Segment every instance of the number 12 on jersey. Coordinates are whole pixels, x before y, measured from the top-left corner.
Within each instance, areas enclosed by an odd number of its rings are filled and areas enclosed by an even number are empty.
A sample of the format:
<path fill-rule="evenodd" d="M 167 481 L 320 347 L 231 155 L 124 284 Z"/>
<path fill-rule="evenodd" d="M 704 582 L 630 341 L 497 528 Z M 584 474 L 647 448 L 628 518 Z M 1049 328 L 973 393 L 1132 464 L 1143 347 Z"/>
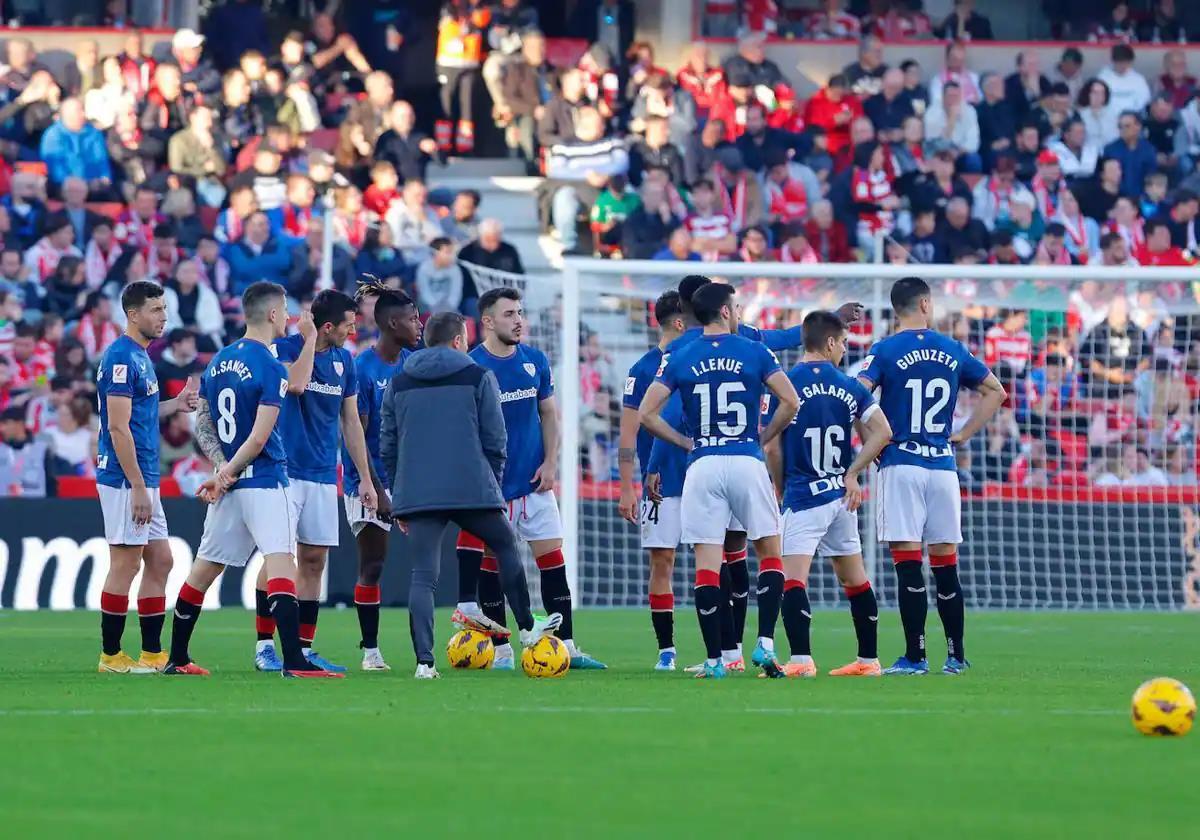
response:
<path fill-rule="evenodd" d="M 917 379 L 910 379 L 904 385 L 911 393 L 910 431 L 915 434 L 926 433 L 938 434 L 943 432 L 946 426 L 945 422 L 938 422 L 937 417 L 946 407 L 949 401 L 951 390 L 949 383 L 946 379 L 937 378 L 922 382 Z"/>

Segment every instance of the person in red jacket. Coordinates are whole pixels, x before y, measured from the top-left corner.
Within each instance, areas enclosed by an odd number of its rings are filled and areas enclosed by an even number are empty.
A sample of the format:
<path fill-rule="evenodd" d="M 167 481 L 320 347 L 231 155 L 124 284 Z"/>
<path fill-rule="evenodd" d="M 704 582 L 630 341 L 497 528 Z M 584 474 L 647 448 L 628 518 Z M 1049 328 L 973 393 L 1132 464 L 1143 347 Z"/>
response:
<path fill-rule="evenodd" d="M 706 119 L 717 100 L 723 98 L 726 92 L 725 74 L 721 67 L 711 64 L 708 46 L 702 42 L 697 42 L 690 47 L 685 58 L 685 63 L 676 76 L 677 84 L 691 95 L 695 103 L 697 119 Z"/>
<path fill-rule="evenodd" d="M 826 87 L 819 91 L 806 103 L 803 114 L 804 125 L 818 125 L 825 129 L 829 154 L 836 156 L 850 141 L 850 123 L 864 113 L 859 99 L 849 92 L 846 77 L 841 74 L 835 74 L 829 81 Z"/>
<path fill-rule="evenodd" d="M 805 234 L 809 244 L 822 262 L 839 263 L 853 262 L 854 258 L 850 248 L 847 231 L 843 223 L 834 218 L 832 203 L 827 200 L 820 200 L 813 205 L 809 220 L 805 226 Z"/>
<path fill-rule="evenodd" d="M 1171 244 L 1170 227 L 1162 218 L 1156 218 L 1144 223 L 1145 242 L 1134 255 L 1138 263 L 1143 266 L 1157 266 L 1180 267 L 1195 265 L 1196 259 L 1180 248 Z"/>
<path fill-rule="evenodd" d="M 747 106 L 757 101 L 751 79 L 745 73 L 736 72 L 727 78 L 725 89 L 715 100 L 709 115 L 709 120 L 720 120 L 726 129 L 725 138 L 728 142 L 734 142 L 745 132 Z"/>

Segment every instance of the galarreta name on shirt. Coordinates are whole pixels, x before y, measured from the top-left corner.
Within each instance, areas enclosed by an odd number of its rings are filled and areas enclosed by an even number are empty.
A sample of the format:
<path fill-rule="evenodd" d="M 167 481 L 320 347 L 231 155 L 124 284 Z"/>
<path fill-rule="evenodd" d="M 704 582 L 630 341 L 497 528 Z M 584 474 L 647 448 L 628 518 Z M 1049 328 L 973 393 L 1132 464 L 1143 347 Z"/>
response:
<path fill-rule="evenodd" d="M 252 373 L 248 366 L 242 361 L 237 359 L 224 359 L 213 366 L 210 372 L 210 376 L 216 376 L 227 373 L 231 373 L 237 375 L 243 382 L 252 379 Z"/>
<path fill-rule="evenodd" d="M 740 374 L 744 363 L 740 360 L 724 357 L 717 357 L 703 360 L 697 365 L 693 365 L 691 369 L 693 374 L 698 377 L 705 373 L 714 372 L 727 372 L 736 374 Z"/>
<path fill-rule="evenodd" d="M 944 351 L 932 349 L 915 349 L 902 356 L 897 362 L 898 369 L 905 370 L 910 366 L 920 362 L 933 362 L 941 364 L 955 371 L 959 365 L 958 360 Z"/>
<path fill-rule="evenodd" d="M 822 382 L 806 385 L 800 392 L 801 400 L 801 407 L 808 400 L 817 396 L 829 396 L 844 402 L 853 414 L 857 411 L 857 400 L 853 394 L 844 387 L 828 385 Z"/>

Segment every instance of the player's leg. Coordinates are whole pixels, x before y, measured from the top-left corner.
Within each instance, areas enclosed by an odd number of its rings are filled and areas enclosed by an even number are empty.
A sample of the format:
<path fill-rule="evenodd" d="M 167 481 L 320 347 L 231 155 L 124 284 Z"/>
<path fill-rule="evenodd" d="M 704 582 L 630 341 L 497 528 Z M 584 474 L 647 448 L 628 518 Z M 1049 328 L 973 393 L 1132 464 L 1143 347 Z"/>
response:
<path fill-rule="evenodd" d="M 504 628 L 507 634 L 504 588 L 501 581 L 497 557 L 480 542 L 479 556 L 478 595 L 481 611 L 489 620 Z M 495 654 L 492 667 L 496 670 L 512 670 L 515 666 L 515 658 L 510 635 L 492 635 Z M 471 550 L 462 548 L 460 537 L 460 557 Z"/>
<path fill-rule="evenodd" d="M 469 533 L 460 530 L 456 543 L 456 552 L 459 574 L 458 599 L 455 611 L 451 618 L 452 624 L 460 629 L 469 629 L 490 635 L 499 655 L 503 647 L 508 646 L 505 652 L 511 659 L 510 634 L 505 624 L 504 601 L 498 574 L 498 567 L 493 559 L 488 565 L 487 583 L 482 582 L 485 546 L 481 540 Z M 480 602 L 486 586 L 488 608 L 481 607 Z"/>
<path fill-rule="evenodd" d="M 362 667 L 363 671 L 384 671 L 391 670 L 380 653 L 378 639 L 381 598 L 380 581 L 386 558 L 388 545 L 388 532 L 378 525 L 364 522 L 360 524 L 356 539 L 358 551 L 358 575 L 354 595 L 355 605 L 360 627 L 360 647 L 363 651 Z"/>
<path fill-rule="evenodd" d="M 645 498 L 641 504 L 641 545 L 649 554 L 649 602 L 652 624 L 656 638 L 659 654 L 655 671 L 674 671 L 676 664 L 676 652 L 674 644 L 674 600 L 672 580 L 676 549 L 681 540 L 680 497 L 667 497 L 656 502 Z"/>
<path fill-rule="evenodd" d="M 811 606 L 807 591 L 807 586 L 813 557 L 811 553 L 797 554 L 785 554 L 782 559 L 785 579 L 783 586 L 782 605 L 783 622 L 788 640 L 790 653 L 789 659 L 782 669 L 786 676 L 807 678 L 816 676 L 816 668 L 811 651 Z"/>
<path fill-rule="evenodd" d="M 861 553 L 831 557 L 831 562 L 840 583 L 848 599 L 857 641 L 857 657 L 855 661 L 829 672 L 834 676 L 877 676 L 882 673 L 877 651 L 878 607 L 875 594 L 867 575 L 863 558 Z"/>
<path fill-rule="evenodd" d="M 929 470 L 907 465 L 884 467 L 879 472 L 879 491 L 877 529 L 880 540 L 889 544 L 897 581 L 897 598 L 905 640 L 905 653 L 885 670 L 884 674 L 917 675 L 927 673 L 925 650 L 925 627 L 928 609 L 926 587 L 922 566 L 922 543 L 927 515 L 925 492 L 925 481 Z"/>
<path fill-rule="evenodd" d="M 724 628 L 727 635 L 723 643 L 723 651 L 736 651 L 736 656 L 726 662 L 728 668 L 731 661 L 743 661 L 743 645 L 750 587 L 750 580 L 748 566 L 747 536 L 744 530 L 732 528 L 726 533 L 723 550 L 722 584 L 729 599 L 729 616 Z"/>
<path fill-rule="evenodd" d="M 726 527 L 732 514 L 729 503 L 727 479 L 724 462 L 730 459 L 720 456 L 698 458 L 689 468 L 685 476 L 681 505 L 682 541 L 694 546 L 696 569 L 694 596 L 698 621 L 704 643 L 706 658 L 702 669 L 695 675 L 700 678 L 717 678 L 725 676 L 726 668 L 722 660 L 721 604 L 728 606 L 727 597 L 721 593 L 720 578 Z"/>
<path fill-rule="evenodd" d="M 324 670 L 342 672 L 346 670 L 345 666 L 336 665 L 323 657 L 313 649 L 319 615 L 321 591 L 330 548 L 338 545 L 340 536 L 336 485 L 312 482 L 295 482 L 305 486 L 305 500 L 296 523 L 297 546 L 296 553 L 297 578 L 296 583 L 299 606 L 300 637 L 306 656 L 312 664 Z"/>
<path fill-rule="evenodd" d="M 435 594 L 440 568 L 442 542 L 449 524 L 447 516 L 439 512 L 427 512 L 406 517 L 408 528 L 408 541 L 413 558 L 409 598 L 410 632 L 417 663 L 415 677 L 419 679 L 433 679 L 439 676 L 435 666 L 434 651 L 435 618 L 434 613 Z"/>
<path fill-rule="evenodd" d="M 166 585 L 173 561 L 169 543 L 164 535 L 164 539 L 152 539 L 143 551 L 142 576 L 137 595 L 137 604 L 141 637 L 141 653 L 138 661 L 140 665 L 160 672 L 168 663 L 168 655 L 162 648 L 162 629 L 165 621 Z"/>
<path fill-rule="evenodd" d="M 958 546 L 962 542 L 961 525 L 961 497 L 957 473 L 946 471 L 931 471 L 928 488 L 928 504 L 930 509 L 938 512 L 938 516 L 927 523 L 925 539 L 929 547 L 929 561 L 936 588 L 937 607 L 947 642 L 948 653 L 942 673 L 953 675 L 962 674 L 969 666 L 963 644 L 965 617 L 965 603 L 958 572 Z"/>
<path fill-rule="evenodd" d="M 126 621 L 130 588 L 140 566 L 145 545 L 109 545 L 110 556 L 109 569 L 102 587 L 100 598 L 102 651 L 99 662 L 98 671 L 102 673 L 151 673 L 152 669 L 139 666 L 137 662 L 123 652 L 121 644 Z"/>
<path fill-rule="evenodd" d="M 283 667 L 276 650 L 274 639 L 276 628 L 275 620 L 271 612 L 267 587 L 268 577 L 265 565 L 260 565 L 255 584 L 255 620 L 256 642 L 254 663 L 256 670 L 264 672 L 280 672 Z"/>
<path fill-rule="evenodd" d="M 732 514 L 744 527 L 759 560 L 760 576 L 758 591 L 758 604 L 763 621 L 760 625 L 760 637 L 752 656 L 753 662 L 763 668 L 767 676 L 776 677 L 783 676 L 774 652 L 773 637 L 774 625 L 780 609 L 784 584 L 783 565 L 781 555 L 780 519 L 778 501 L 765 466 L 760 460 L 746 456 L 728 457 L 728 492 Z"/>
<path fill-rule="evenodd" d="M 217 581 L 226 567 L 222 564 L 207 560 L 198 555 L 178 595 L 173 615 L 169 660 L 163 672 L 171 675 L 206 676 L 210 673 L 192 661 L 190 654 L 190 641 L 202 611 L 204 597 L 210 586 Z"/>

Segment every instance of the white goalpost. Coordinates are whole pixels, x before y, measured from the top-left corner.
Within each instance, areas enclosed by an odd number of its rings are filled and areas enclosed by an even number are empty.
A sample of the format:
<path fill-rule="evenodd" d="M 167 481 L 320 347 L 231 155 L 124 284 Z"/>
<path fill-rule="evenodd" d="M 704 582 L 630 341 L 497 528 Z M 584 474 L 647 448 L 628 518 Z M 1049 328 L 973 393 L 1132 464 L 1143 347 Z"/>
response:
<path fill-rule="evenodd" d="M 1195 479 L 1197 396 L 1200 392 L 1200 268 L 957 265 L 710 263 L 569 259 L 561 272 L 513 275 L 464 264 L 481 293 L 500 284 L 517 287 L 524 294 L 529 343 L 546 352 L 554 367 L 562 430 L 559 493 L 570 582 L 578 603 L 588 606 L 645 606 L 647 563 L 635 528 L 617 515 L 616 442 L 622 387 L 628 367 L 659 339 L 652 302 L 687 274 L 703 273 L 737 286 L 744 322 L 765 329 L 792 327 L 809 311 L 858 300 L 867 308 L 867 321 L 852 331 L 849 371 L 890 328 L 888 293 L 893 280 L 920 275 L 934 287 L 939 329 L 950 331 L 980 355 L 997 355 L 1012 398 L 997 421 L 959 457 L 964 489 L 962 579 L 972 606 L 993 608 L 1200 608 L 1200 498 Z M 874 540 L 875 495 L 869 492 L 860 520 L 868 566 L 886 603 L 893 599 L 886 550 Z M 1098 356 L 1094 330 L 1123 311 L 1147 343 L 1125 349 L 1118 340 Z M 827 564 L 817 563 L 809 589 L 815 606 L 836 606 L 842 594 Z M 1043 379 L 1046 354 L 1066 358 L 1075 391 L 1046 409 L 1047 393 L 1068 395 L 1068 385 Z M 1128 352 L 1147 357 L 1127 383 L 1117 386 L 1090 372 L 1092 358 L 1115 370 L 1128 363 Z M 690 599 L 691 552 L 680 549 L 676 566 L 676 595 Z M 1026 368 L 1018 370 L 1012 347 L 1019 346 L 1028 332 L 1032 350 Z M 1015 345 L 994 328 L 1017 323 Z M 779 359 L 788 368 L 799 359 L 799 351 L 783 351 Z M 963 395 L 956 417 L 968 414 L 972 395 Z"/>

